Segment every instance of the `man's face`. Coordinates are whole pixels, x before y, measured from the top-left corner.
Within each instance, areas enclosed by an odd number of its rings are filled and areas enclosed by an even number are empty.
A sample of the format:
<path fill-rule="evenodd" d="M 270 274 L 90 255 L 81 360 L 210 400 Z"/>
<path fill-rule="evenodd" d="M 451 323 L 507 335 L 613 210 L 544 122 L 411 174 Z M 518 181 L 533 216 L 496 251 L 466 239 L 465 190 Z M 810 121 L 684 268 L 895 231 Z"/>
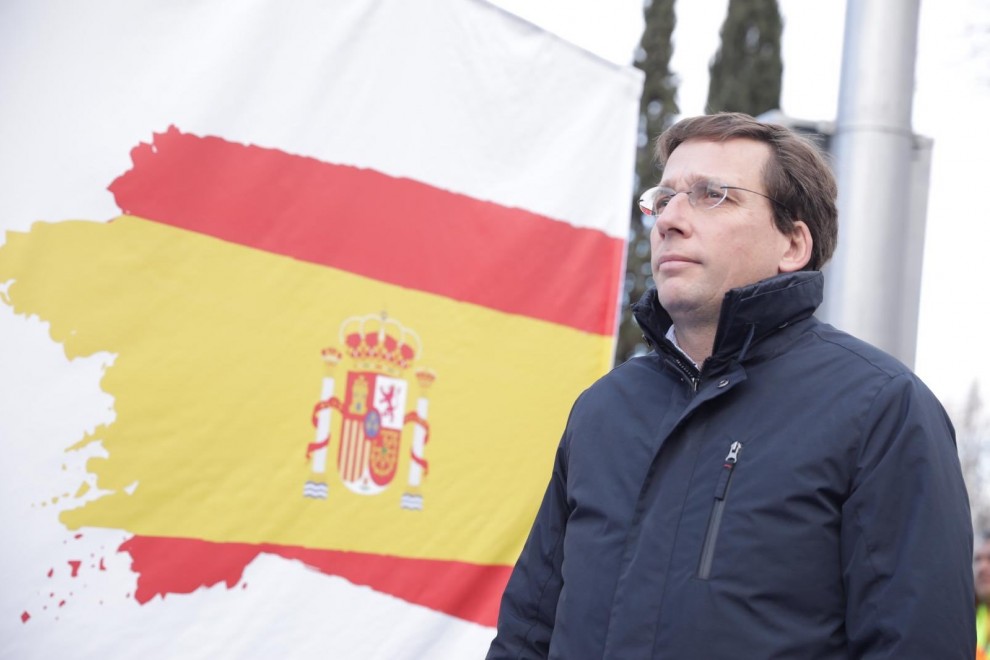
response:
<path fill-rule="evenodd" d="M 657 217 L 651 233 L 652 271 L 661 303 L 677 324 L 716 323 L 724 294 L 731 289 L 750 284 L 788 270 L 797 270 L 792 266 L 781 266 L 791 241 L 774 226 L 772 201 L 747 191 L 728 189 L 726 201 L 712 209 L 704 209 L 703 199 L 693 208 L 686 194 L 675 195 Z M 751 139 L 733 139 L 723 142 L 689 140 L 677 146 L 668 159 L 660 185 L 682 192 L 701 179 L 729 186 L 736 186 L 766 194 L 761 173 L 771 153 L 767 145 Z"/>
<path fill-rule="evenodd" d="M 990 540 L 985 540 L 978 547 L 974 555 L 974 574 L 976 595 L 980 602 L 986 603 L 990 603 Z"/>

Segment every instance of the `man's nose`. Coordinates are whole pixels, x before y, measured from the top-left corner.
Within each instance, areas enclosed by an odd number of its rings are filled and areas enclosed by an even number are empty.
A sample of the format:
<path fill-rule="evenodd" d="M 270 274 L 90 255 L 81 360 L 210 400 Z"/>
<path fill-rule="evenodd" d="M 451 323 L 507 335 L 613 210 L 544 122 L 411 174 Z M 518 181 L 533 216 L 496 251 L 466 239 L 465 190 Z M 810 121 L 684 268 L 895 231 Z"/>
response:
<path fill-rule="evenodd" d="M 658 231 L 662 235 L 672 231 L 677 231 L 684 233 L 688 228 L 688 218 L 694 209 L 687 191 L 680 191 L 670 196 L 665 207 L 656 214 L 655 225 Z"/>

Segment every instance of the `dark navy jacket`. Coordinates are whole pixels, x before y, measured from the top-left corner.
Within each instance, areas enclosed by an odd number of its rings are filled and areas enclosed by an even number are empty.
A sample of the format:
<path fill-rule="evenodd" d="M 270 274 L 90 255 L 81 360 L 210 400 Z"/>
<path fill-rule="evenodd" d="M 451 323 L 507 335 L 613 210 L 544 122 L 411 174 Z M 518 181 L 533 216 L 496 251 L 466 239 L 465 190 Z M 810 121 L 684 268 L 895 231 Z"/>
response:
<path fill-rule="evenodd" d="M 776 277 L 726 294 L 712 355 L 699 372 L 664 336 L 672 321 L 650 291 L 636 307 L 637 318 L 656 351 L 620 365 L 583 393 L 575 403 L 557 452 L 551 480 L 535 522 L 504 595 L 489 658 L 616 658 L 753 659 L 874 658 L 971 660 L 975 655 L 971 522 L 951 424 L 935 397 L 906 367 L 888 355 L 812 317 L 822 298 L 822 274 L 805 272 Z"/>

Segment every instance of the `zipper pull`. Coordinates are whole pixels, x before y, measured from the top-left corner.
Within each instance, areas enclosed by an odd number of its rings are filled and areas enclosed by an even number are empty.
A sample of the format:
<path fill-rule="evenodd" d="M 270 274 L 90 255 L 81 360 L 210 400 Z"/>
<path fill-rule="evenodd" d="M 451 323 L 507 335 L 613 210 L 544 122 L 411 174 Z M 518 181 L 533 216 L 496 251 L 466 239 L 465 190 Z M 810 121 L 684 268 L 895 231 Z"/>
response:
<path fill-rule="evenodd" d="M 730 445 L 729 452 L 725 459 L 722 471 L 716 485 L 714 496 L 716 500 L 724 500 L 733 470 L 738 460 L 739 453 L 742 448 L 742 444 L 736 440 Z"/>
<path fill-rule="evenodd" d="M 731 444 L 728 455 L 727 455 L 725 460 L 727 464 L 731 464 L 734 465 L 738 460 L 738 455 L 742 447 L 742 443 L 736 441 Z"/>

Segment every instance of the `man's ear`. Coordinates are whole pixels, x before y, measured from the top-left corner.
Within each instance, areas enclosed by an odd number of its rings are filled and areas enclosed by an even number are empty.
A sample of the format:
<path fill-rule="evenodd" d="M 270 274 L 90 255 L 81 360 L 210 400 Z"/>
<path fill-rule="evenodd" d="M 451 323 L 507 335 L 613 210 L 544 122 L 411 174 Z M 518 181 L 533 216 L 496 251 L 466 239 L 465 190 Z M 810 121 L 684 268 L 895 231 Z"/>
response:
<path fill-rule="evenodd" d="M 808 226 L 802 220 L 795 220 L 791 233 L 785 236 L 789 240 L 787 249 L 781 258 L 778 269 L 780 273 L 796 272 L 804 268 L 811 259 L 813 240 Z"/>

